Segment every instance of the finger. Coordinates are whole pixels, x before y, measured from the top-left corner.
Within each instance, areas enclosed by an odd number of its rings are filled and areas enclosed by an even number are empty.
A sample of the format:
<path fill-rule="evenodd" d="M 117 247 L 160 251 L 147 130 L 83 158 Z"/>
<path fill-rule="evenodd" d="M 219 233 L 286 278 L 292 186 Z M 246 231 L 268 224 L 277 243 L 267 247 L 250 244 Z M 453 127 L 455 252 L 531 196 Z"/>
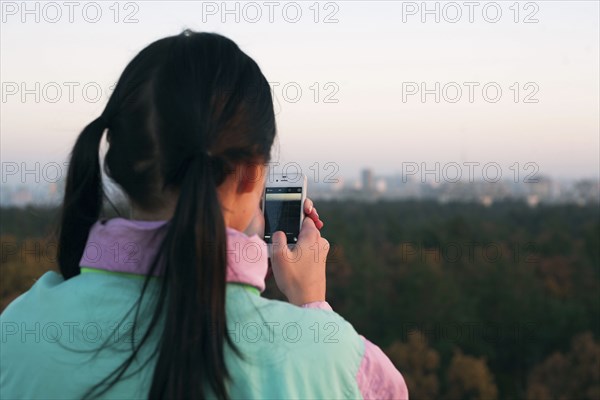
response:
<path fill-rule="evenodd" d="M 305 242 L 303 241 L 314 242 L 320 237 L 320 233 L 316 226 L 314 221 L 310 218 L 306 217 L 303 221 L 298 238 L 298 242 Z"/>
<path fill-rule="evenodd" d="M 272 234 L 272 256 L 276 259 L 283 255 L 283 251 L 287 251 L 287 237 L 283 231 L 277 231 Z"/>
<path fill-rule="evenodd" d="M 313 209 L 311 213 L 306 216 L 310 218 L 314 221 L 314 222 L 317 229 L 321 229 L 323 227 L 324 223 L 325 222 L 321 221 L 316 208 L 314 206 Z"/>
<path fill-rule="evenodd" d="M 272 234 L 272 244 L 274 248 L 284 247 L 287 243 L 287 237 L 283 231 L 277 231 Z"/>
<path fill-rule="evenodd" d="M 310 231 L 315 229 L 315 224 L 313 219 L 308 217 L 304 217 L 300 232 L 301 234 L 303 230 L 304 231 L 310 232 Z"/>
<path fill-rule="evenodd" d="M 316 222 L 319 218 L 317 212 L 316 213 L 316 208 L 313 208 L 311 212 L 307 214 L 305 214 L 305 216 L 310 218 L 314 221 Z"/>
<path fill-rule="evenodd" d="M 311 199 L 307 198 L 304 201 L 304 213 L 307 215 L 311 214 L 312 210 L 313 212 L 314 205 Z"/>
<path fill-rule="evenodd" d="M 272 234 L 271 240 L 273 243 L 273 249 L 271 253 L 271 257 L 276 261 L 272 264 L 275 268 L 279 268 L 280 265 L 283 265 L 278 261 L 285 260 L 294 259 L 295 257 L 290 257 L 290 251 L 292 251 L 287 244 L 287 237 L 283 231 L 278 231 Z"/>

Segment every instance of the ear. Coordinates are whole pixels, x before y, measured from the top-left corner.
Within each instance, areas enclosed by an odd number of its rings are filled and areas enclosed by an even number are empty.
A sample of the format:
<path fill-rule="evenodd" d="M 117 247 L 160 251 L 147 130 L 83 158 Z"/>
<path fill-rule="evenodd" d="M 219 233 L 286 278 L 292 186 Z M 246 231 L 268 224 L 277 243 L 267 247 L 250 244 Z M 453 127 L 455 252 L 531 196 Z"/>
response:
<path fill-rule="evenodd" d="M 237 192 L 240 194 L 253 192 L 257 190 L 259 185 L 262 189 L 264 182 L 264 178 L 265 166 L 260 163 L 239 163 L 236 169 L 237 183 Z"/>

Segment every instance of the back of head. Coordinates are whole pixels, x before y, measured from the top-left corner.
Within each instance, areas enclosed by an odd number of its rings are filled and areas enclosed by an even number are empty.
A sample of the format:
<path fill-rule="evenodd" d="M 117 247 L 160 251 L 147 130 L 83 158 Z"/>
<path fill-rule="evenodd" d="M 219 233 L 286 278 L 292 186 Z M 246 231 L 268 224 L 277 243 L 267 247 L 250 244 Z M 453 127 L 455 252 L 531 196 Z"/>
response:
<path fill-rule="evenodd" d="M 163 264 L 162 287 L 150 327 L 139 343 L 142 347 L 162 315 L 166 319 L 149 397 L 203 397 L 205 384 L 209 384 L 219 398 L 227 397 L 224 382 L 228 375 L 223 358 L 224 340 L 233 346 L 225 327 L 226 231 L 216 189 L 239 162 L 268 163 L 276 129 L 270 87 L 257 64 L 231 40 L 215 33 L 198 33 L 187 30 L 181 34 L 156 41 L 141 51 L 124 70 L 103 113 L 81 132 L 72 151 L 59 230 L 58 261 L 63 277 L 68 279 L 80 273 L 79 261 L 83 253 L 90 228 L 100 217 L 104 195 L 99 158 L 99 146 L 105 129 L 109 145 L 104 164 L 105 172 L 123 189 L 130 201 L 142 210 L 152 212 L 165 206 L 168 193 L 178 193 L 173 219 L 169 221 L 167 234 L 151 272 Z M 107 384 L 104 391 L 124 374 L 136 354 L 136 349 L 117 371 L 98 384 Z"/>
<path fill-rule="evenodd" d="M 147 47 L 126 68 L 107 107 L 109 122 L 110 148 L 106 157 L 107 171 L 116 182 L 120 184 L 135 203 L 148 211 L 161 205 L 161 199 L 157 196 L 162 186 L 179 187 L 183 181 L 187 164 L 194 157 L 205 151 L 229 165 L 242 160 L 259 162 L 268 158 L 275 133 L 274 115 L 270 90 L 267 81 L 254 61 L 239 49 L 233 41 L 217 34 L 184 32 L 180 35 L 160 40 Z"/>

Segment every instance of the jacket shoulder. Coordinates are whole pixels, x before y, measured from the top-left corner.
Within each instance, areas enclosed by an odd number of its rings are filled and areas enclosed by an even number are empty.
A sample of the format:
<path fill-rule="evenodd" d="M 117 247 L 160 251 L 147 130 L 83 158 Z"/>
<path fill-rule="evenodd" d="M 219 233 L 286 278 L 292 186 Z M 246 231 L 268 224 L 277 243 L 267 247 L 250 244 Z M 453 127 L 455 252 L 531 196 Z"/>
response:
<path fill-rule="evenodd" d="M 227 318 L 228 332 L 234 343 L 243 355 L 243 360 L 232 354 L 230 359 L 236 374 L 252 377 L 240 383 L 247 386 L 240 388 L 239 393 L 260 393 L 260 396 L 273 397 L 328 398 L 360 398 L 361 394 L 356 379 L 365 350 L 365 342 L 350 323 L 334 311 L 311 308 L 303 308 L 282 301 L 266 299 L 255 295 L 248 296 L 242 295 L 227 304 Z M 259 386 L 253 387 L 256 382 L 262 382 L 263 387 L 270 388 L 268 393 L 263 392 Z"/>

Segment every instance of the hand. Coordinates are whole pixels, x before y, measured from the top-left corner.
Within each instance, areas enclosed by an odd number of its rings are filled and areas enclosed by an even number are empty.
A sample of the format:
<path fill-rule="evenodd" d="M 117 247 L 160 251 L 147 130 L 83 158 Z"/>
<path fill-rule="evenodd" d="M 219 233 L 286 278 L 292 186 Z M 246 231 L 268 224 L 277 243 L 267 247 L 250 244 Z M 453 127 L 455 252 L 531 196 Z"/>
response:
<path fill-rule="evenodd" d="M 312 206 L 311 212 L 304 219 L 296 245 L 291 248 L 287 247 L 287 238 L 284 232 L 280 231 L 274 232 L 272 237 L 273 247 L 273 252 L 271 260 L 273 273 L 278 287 L 285 295 L 292 304 L 299 305 L 317 301 L 325 301 L 326 287 L 326 258 L 330 247 L 328 241 L 322 237 L 313 218 L 313 212 L 322 228 L 323 223 L 318 220 L 318 215 Z"/>

